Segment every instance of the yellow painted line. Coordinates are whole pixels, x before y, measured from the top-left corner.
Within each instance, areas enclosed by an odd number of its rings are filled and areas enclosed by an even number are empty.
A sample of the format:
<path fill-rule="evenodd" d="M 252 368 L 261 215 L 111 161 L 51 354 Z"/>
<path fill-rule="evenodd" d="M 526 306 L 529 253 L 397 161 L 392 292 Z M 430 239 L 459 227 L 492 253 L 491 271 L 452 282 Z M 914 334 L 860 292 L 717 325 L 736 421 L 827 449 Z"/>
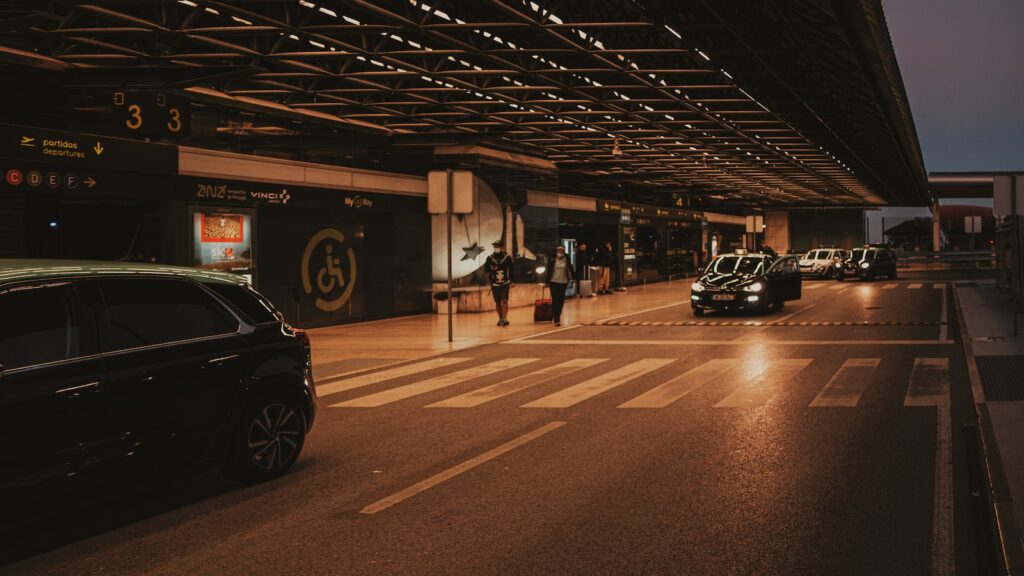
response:
<path fill-rule="evenodd" d="M 343 391 L 366 386 L 390 380 L 468 361 L 471 358 L 462 358 L 442 357 L 372 373 L 334 381 L 330 378 L 325 378 L 326 383 L 317 383 L 316 390 L 318 396 L 323 396 Z"/>
<path fill-rule="evenodd" d="M 656 358 L 647 358 L 605 373 L 580 383 L 521 406 L 525 408 L 568 408 L 620 385 L 638 378 L 650 372 L 672 363 L 676 359 Z"/>
<path fill-rule="evenodd" d="M 333 407 L 376 407 L 395 402 L 473 379 L 520 366 L 538 360 L 538 358 L 509 358 L 413 383 L 366 396 L 335 404 L 329 405 Z"/>
<path fill-rule="evenodd" d="M 620 346 L 674 346 L 697 345 L 720 346 L 720 345 L 749 346 L 752 342 L 739 340 L 706 340 L 702 339 L 684 340 L 661 339 L 657 340 L 643 339 L 632 340 L 568 339 L 546 339 L 531 341 L 510 341 L 502 342 L 503 345 L 545 345 Z M 868 340 L 787 340 L 771 339 L 757 343 L 761 345 L 829 346 L 844 345 L 877 345 L 881 346 L 890 345 L 951 345 L 957 342 L 952 340 L 916 339 Z"/>
<path fill-rule="evenodd" d="M 598 364 L 607 359 L 579 358 L 574 359 L 525 374 L 476 390 L 428 405 L 432 408 L 471 408 L 495 400 L 514 393 L 567 375 L 571 373 Z"/>
<path fill-rule="evenodd" d="M 663 408 L 675 402 L 702 385 L 710 382 L 727 370 L 737 365 L 740 360 L 730 358 L 726 359 L 713 359 L 698 366 L 620 405 L 619 408 Z"/>
<path fill-rule="evenodd" d="M 378 513 L 485 463 L 538 438 L 566 424 L 566 422 L 552 422 L 446 470 L 432 476 L 407 488 L 368 505 L 359 511 L 362 514 L 370 515 Z"/>
<path fill-rule="evenodd" d="M 870 377 L 880 364 L 880 358 L 848 358 L 835 374 L 830 379 L 809 406 L 813 408 L 836 407 L 856 407 L 870 381 Z"/>
<path fill-rule="evenodd" d="M 760 364 L 763 372 L 749 379 L 717 404 L 713 408 L 749 408 L 763 406 L 780 386 L 784 386 L 801 371 L 812 363 L 813 359 L 780 359 Z"/>

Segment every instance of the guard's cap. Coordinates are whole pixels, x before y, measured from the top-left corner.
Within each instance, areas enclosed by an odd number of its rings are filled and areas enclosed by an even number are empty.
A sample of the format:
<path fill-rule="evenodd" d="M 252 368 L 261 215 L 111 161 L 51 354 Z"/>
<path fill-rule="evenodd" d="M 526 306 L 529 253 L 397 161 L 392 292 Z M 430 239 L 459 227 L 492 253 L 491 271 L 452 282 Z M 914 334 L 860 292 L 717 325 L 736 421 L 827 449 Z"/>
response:
<path fill-rule="evenodd" d="M 492 246 L 498 247 L 499 246 L 504 246 L 504 242 L 501 240 L 497 240 L 492 243 Z"/>

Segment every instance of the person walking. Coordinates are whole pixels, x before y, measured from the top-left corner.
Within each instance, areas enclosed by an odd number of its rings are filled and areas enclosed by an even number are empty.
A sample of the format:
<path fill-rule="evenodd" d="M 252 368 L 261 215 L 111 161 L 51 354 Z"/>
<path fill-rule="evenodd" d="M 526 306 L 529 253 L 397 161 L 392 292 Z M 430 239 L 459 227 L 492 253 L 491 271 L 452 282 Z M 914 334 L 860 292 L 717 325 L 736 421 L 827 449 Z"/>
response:
<path fill-rule="evenodd" d="M 546 283 L 551 292 L 553 320 L 555 326 L 561 326 L 560 318 L 564 307 L 565 296 L 569 283 L 576 280 L 576 271 L 566 254 L 564 247 L 558 245 L 554 257 L 548 265 L 546 275 Z"/>
<path fill-rule="evenodd" d="M 507 318 L 508 310 L 508 304 L 513 266 L 513 258 L 504 251 L 504 242 L 499 240 L 493 243 L 494 252 L 485 260 L 485 268 L 488 274 L 491 285 L 491 289 L 499 319 L 496 326 L 509 326 Z"/>

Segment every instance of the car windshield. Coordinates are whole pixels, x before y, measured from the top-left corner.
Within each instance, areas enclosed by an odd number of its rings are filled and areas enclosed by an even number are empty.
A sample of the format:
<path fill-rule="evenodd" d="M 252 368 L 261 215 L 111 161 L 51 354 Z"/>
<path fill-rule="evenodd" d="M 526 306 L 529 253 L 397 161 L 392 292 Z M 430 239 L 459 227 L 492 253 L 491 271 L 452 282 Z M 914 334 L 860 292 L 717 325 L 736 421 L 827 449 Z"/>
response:
<path fill-rule="evenodd" d="M 720 256 L 713 261 L 709 267 L 709 271 L 719 274 L 756 274 L 761 273 L 763 258 L 746 256 Z"/>
<path fill-rule="evenodd" d="M 828 250 L 817 250 L 813 259 L 817 260 L 821 260 L 828 259 L 830 254 Z"/>
<path fill-rule="evenodd" d="M 856 262 L 866 261 L 870 261 L 874 260 L 876 253 L 872 250 L 853 250 L 851 253 L 851 259 Z"/>

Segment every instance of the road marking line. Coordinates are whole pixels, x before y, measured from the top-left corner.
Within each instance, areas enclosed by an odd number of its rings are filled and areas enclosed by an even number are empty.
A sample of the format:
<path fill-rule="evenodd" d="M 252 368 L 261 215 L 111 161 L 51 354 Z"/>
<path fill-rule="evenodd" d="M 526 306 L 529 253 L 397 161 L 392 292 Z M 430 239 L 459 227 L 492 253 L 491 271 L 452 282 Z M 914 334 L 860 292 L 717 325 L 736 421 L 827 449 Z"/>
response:
<path fill-rule="evenodd" d="M 812 284 L 808 285 L 804 288 L 802 289 L 811 290 L 818 289 L 823 287 L 825 285 L 823 284 L 817 283 L 819 284 Z"/>
<path fill-rule="evenodd" d="M 940 285 L 941 291 L 940 323 L 939 336 L 939 340 L 946 340 L 948 337 L 947 307 L 948 309 L 947 296 L 947 287 L 944 283 Z"/>
<path fill-rule="evenodd" d="M 786 384 L 813 361 L 813 359 L 781 359 L 766 363 L 760 363 L 758 373 L 741 380 L 742 384 L 725 398 L 716 404 L 713 408 L 749 408 L 761 406 L 767 403 L 773 393 Z"/>
<path fill-rule="evenodd" d="M 319 397 L 343 391 L 366 386 L 426 371 L 449 366 L 471 360 L 470 358 L 464 358 L 443 357 L 436 358 L 399 367 L 334 381 L 325 378 L 326 383 L 316 383 L 316 392 Z"/>
<path fill-rule="evenodd" d="M 602 358 L 577 358 L 509 379 L 498 383 L 428 405 L 431 408 L 468 408 L 477 406 L 506 396 L 533 386 L 538 385 L 569 374 L 578 370 L 592 366 L 607 360 Z"/>
<path fill-rule="evenodd" d="M 380 512 L 487 462 L 540 437 L 566 424 L 566 422 L 552 422 L 455 466 L 430 477 L 409 487 L 366 506 L 360 510 L 361 514 L 371 515 Z"/>
<path fill-rule="evenodd" d="M 931 575 L 953 575 L 955 565 L 955 552 L 953 538 L 953 503 L 951 430 L 949 357 L 934 358 L 916 358 L 904 405 L 910 407 L 936 407 L 937 428 L 934 489 Z"/>
<path fill-rule="evenodd" d="M 568 408 L 618 386 L 672 363 L 676 359 L 656 358 L 647 358 L 616 369 L 521 406 L 525 408 Z"/>
<path fill-rule="evenodd" d="M 539 358 L 507 358 L 501 360 L 409 384 L 377 393 L 343 402 L 329 405 L 331 407 L 375 407 L 398 401 L 487 375 L 533 362 Z"/>
<path fill-rule="evenodd" d="M 897 288 L 898 284 L 896 283 L 886 283 L 880 288 L 883 289 L 893 289 Z"/>
<path fill-rule="evenodd" d="M 618 406 L 620 408 L 663 408 L 677 401 L 700 386 L 713 380 L 724 372 L 737 364 L 738 360 L 730 358 L 728 359 L 712 359 Z"/>
<path fill-rule="evenodd" d="M 831 407 L 856 407 L 870 381 L 870 375 L 876 370 L 880 363 L 880 358 L 848 358 L 835 374 L 830 379 L 808 407 L 814 408 Z"/>
<path fill-rule="evenodd" d="M 831 290 L 841 290 L 846 288 L 845 284 L 840 283 L 828 288 Z"/>
<path fill-rule="evenodd" d="M 908 289 L 919 289 L 923 287 L 922 283 L 912 283 L 907 286 Z"/>
<path fill-rule="evenodd" d="M 676 340 L 667 339 L 651 340 L 642 339 L 632 340 L 547 339 L 531 341 L 510 341 L 500 342 L 504 345 L 574 345 L 597 346 L 626 346 L 630 345 L 647 346 L 670 346 L 703 345 L 715 346 L 726 345 L 749 346 L 751 342 L 740 340 L 712 340 L 698 339 Z M 776 339 L 763 341 L 762 345 L 795 345 L 804 346 L 825 345 L 829 346 L 862 345 L 951 345 L 957 342 L 949 340 L 919 340 L 915 339 L 871 340 L 783 340 Z"/>

